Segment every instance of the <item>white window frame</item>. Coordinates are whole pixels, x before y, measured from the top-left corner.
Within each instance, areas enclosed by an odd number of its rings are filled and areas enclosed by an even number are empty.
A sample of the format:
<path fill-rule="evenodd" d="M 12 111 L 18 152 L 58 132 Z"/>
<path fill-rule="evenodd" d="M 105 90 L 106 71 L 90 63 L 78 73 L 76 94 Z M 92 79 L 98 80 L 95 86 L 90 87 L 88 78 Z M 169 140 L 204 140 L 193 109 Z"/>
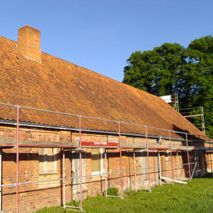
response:
<path fill-rule="evenodd" d="M 100 156 L 100 170 L 96 171 L 92 171 L 91 174 L 92 172 L 92 176 L 102 176 L 104 173 L 104 155 L 103 157 L 104 152 L 104 148 L 100 148 L 100 154 L 99 152 Z"/>
<path fill-rule="evenodd" d="M 49 165 L 47 164 L 49 163 L 46 159 L 45 161 L 45 156 L 41 156 L 41 158 L 42 160 L 39 159 L 39 174 L 43 175 L 48 174 L 56 174 L 57 172 L 57 164 L 56 155 L 58 152 L 57 148 L 41 148 L 44 150 L 43 155 L 48 155 L 48 149 L 52 149 L 53 150 L 52 154 L 53 152 L 53 162 L 51 162 L 52 166 L 52 168 L 48 170 Z M 42 155 L 41 153 L 40 155 Z"/>

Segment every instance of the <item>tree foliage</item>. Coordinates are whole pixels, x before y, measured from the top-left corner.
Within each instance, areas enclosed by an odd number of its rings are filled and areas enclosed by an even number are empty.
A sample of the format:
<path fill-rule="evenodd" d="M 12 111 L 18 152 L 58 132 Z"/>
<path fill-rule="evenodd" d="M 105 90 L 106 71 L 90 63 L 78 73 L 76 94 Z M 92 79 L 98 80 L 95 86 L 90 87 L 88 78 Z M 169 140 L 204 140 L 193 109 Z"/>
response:
<path fill-rule="evenodd" d="M 180 104 L 180 108 L 183 108 L 203 106 L 205 114 L 206 128 L 207 132 L 210 137 L 213 137 L 213 36 L 206 36 L 192 41 L 187 48 L 185 48 L 179 44 L 175 43 L 165 43 L 159 47 L 154 48 L 153 50 L 145 51 L 137 51 L 131 54 L 131 55 L 127 61 L 127 65 L 124 69 L 124 77 L 123 82 L 138 88 L 159 96 L 177 93 L 179 97 Z M 193 122 L 198 125 L 198 119 Z"/>

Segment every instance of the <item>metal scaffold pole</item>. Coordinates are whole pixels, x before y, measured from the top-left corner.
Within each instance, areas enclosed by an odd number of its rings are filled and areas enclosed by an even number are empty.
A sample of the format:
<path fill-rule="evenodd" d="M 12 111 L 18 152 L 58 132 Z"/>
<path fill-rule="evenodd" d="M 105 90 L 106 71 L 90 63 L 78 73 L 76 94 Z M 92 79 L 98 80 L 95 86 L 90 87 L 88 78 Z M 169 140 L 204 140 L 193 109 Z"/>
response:
<path fill-rule="evenodd" d="M 118 133 L 119 147 L 119 162 L 120 174 L 120 178 L 121 192 L 121 197 L 123 197 L 123 179 L 122 164 L 122 154 L 121 139 L 121 123 L 119 120 L 118 125 Z"/>
<path fill-rule="evenodd" d="M 145 126 L 145 130 L 146 144 L 147 158 L 147 172 L 149 185 L 149 189 L 151 192 L 151 181 L 150 178 L 151 180 L 150 173 L 149 158 L 149 153 L 148 138 L 148 133 L 147 126 Z"/>
<path fill-rule="evenodd" d="M 159 185 L 163 185 L 162 184 L 161 175 L 162 177 L 161 170 L 161 156 L 159 151 L 158 154 L 158 171 L 159 181 Z"/>
<path fill-rule="evenodd" d="M 174 162 L 174 180 L 176 177 L 176 172 L 177 174 L 176 169 L 177 165 L 176 164 L 176 156 L 178 152 L 176 151 L 173 156 Z"/>
<path fill-rule="evenodd" d="M 190 160 L 189 148 L 188 141 L 188 135 L 189 134 L 185 133 L 185 138 L 187 150 L 187 159 L 188 169 L 188 173 L 189 177 L 191 177 L 191 173 Z"/>
<path fill-rule="evenodd" d="M 136 192 L 137 190 L 137 173 L 136 160 L 135 150 L 133 150 L 133 156 L 134 170 L 134 188 Z"/>
<path fill-rule="evenodd" d="M 65 210 L 66 206 L 66 173 L 65 168 L 66 170 L 65 166 L 66 168 L 65 161 L 65 151 L 63 147 L 62 149 L 62 176 L 63 190 L 63 207 Z"/>
<path fill-rule="evenodd" d="M 170 156 L 171 170 L 172 174 L 172 178 L 174 181 L 174 168 L 173 155 L 171 147 L 171 132 L 169 129 L 168 133 L 169 131 L 169 142 Z"/>
<path fill-rule="evenodd" d="M 176 164 L 176 168 L 175 166 L 176 170 L 175 168 L 176 172 L 176 177 L 179 177 L 179 169 L 180 165 L 179 160 L 179 156 L 178 152 L 176 152 L 176 157 L 174 158 L 176 158 L 175 162 Z"/>
<path fill-rule="evenodd" d="M 20 113 L 20 108 L 18 105 L 16 108 L 16 213 L 19 213 L 19 129 Z"/>
<path fill-rule="evenodd" d="M 2 149 L 0 149 L 0 212 L 2 212 Z"/>
<path fill-rule="evenodd" d="M 203 106 L 200 107 L 201 115 L 201 125 L 202 131 L 205 135 L 205 123 L 204 110 Z"/>
<path fill-rule="evenodd" d="M 83 196 L 82 189 L 83 191 L 82 186 L 82 153 L 80 149 L 79 156 L 80 164 L 79 168 L 80 166 L 79 171 L 80 169 L 79 173 L 80 171 L 80 210 L 83 211 Z M 81 149 L 82 133 L 82 127 L 81 114 L 79 117 L 79 148 Z"/>
<path fill-rule="evenodd" d="M 105 196 L 107 197 L 108 183 L 108 172 L 107 157 L 107 149 L 105 148 L 104 156 L 105 162 Z"/>
<path fill-rule="evenodd" d="M 201 152 L 201 156 L 202 162 L 201 160 L 202 166 L 202 176 L 205 172 L 205 151 L 203 151 Z"/>

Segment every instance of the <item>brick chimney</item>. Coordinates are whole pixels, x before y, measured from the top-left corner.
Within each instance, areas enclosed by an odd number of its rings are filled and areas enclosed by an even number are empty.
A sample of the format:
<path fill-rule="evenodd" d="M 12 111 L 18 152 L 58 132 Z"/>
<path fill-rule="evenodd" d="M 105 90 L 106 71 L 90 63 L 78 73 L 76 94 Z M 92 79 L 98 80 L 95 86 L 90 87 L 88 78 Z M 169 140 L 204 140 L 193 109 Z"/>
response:
<path fill-rule="evenodd" d="M 41 63 L 41 58 L 40 39 L 40 31 L 27 25 L 28 26 L 21 27 L 18 32 L 18 48 L 21 54 L 28 59 Z"/>

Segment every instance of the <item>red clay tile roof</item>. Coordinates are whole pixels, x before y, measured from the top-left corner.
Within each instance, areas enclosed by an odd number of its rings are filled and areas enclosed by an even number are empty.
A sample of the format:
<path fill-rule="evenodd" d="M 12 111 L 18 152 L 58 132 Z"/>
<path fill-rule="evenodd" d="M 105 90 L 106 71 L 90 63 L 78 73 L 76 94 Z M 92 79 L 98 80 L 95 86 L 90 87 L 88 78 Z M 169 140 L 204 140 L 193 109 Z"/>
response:
<path fill-rule="evenodd" d="M 0 101 L 3 102 L 38 108 L 84 115 L 131 122 L 168 129 L 186 131 L 192 134 L 202 136 L 204 134 L 160 98 L 109 78 L 87 69 L 42 52 L 42 63 L 38 63 L 27 59 L 20 54 L 17 47 L 17 43 L 6 38 L 0 37 Z M 63 116 L 24 110 L 20 113 L 22 121 L 29 121 L 37 123 L 72 126 L 77 128 L 78 124 L 77 119 L 70 118 Z M 106 124 L 93 120 L 89 125 L 88 121 L 84 120 L 82 125 L 88 128 L 113 130 L 117 130 L 117 124 Z M 2 105 L 0 108 L 0 118 L 5 119 L 15 119 L 15 112 L 7 111 Z M 139 129 L 131 128 L 127 125 L 123 125 L 123 131 L 140 131 Z"/>

